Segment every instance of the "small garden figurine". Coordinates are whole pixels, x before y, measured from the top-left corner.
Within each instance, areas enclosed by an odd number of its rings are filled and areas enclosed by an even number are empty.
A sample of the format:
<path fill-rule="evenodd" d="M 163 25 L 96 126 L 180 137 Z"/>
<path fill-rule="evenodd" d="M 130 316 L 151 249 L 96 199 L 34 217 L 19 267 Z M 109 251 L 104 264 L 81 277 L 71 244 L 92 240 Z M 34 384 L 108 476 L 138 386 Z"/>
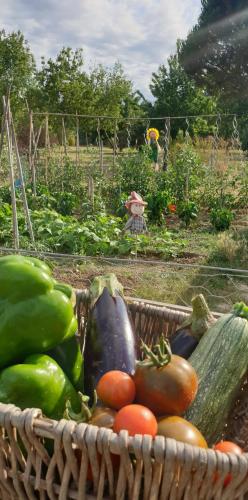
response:
<path fill-rule="evenodd" d="M 151 158 L 153 162 L 155 167 L 155 171 L 158 171 L 159 169 L 158 156 L 159 158 L 160 147 L 158 143 L 159 135 L 159 133 L 157 129 L 153 128 L 149 128 L 147 131 L 147 137 L 148 145 L 150 146 L 151 150 Z"/>
<path fill-rule="evenodd" d="M 147 228 L 145 220 L 143 216 L 145 205 L 146 207 L 147 203 L 143 201 L 141 197 L 136 192 L 132 192 L 125 204 L 126 209 L 127 208 L 131 215 L 125 226 L 124 231 L 130 231 L 131 234 L 141 234 L 147 232 Z"/>

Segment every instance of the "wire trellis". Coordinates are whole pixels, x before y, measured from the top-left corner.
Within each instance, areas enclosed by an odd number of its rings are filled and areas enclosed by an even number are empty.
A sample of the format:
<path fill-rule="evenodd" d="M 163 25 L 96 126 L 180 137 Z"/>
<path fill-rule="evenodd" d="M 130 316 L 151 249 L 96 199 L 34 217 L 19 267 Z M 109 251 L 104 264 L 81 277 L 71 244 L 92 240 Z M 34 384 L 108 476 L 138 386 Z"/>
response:
<path fill-rule="evenodd" d="M 229 312 L 235 302 L 248 302 L 248 270 L 242 269 L 233 269 L 202 265 L 150 260 L 84 256 L 44 252 L 39 252 L 28 250 L 19 250 L 20 254 L 36 256 L 53 262 L 54 271 L 77 289 L 84 287 L 94 274 L 106 272 L 111 268 L 115 270 L 123 283 L 126 295 L 139 298 L 152 303 L 165 303 L 172 307 L 176 305 L 183 309 L 191 307 L 191 301 L 194 296 L 200 293 L 204 295 L 211 309 L 218 313 Z M 0 247 L 0 253 L 14 253 L 16 249 Z"/>
<path fill-rule="evenodd" d="M 66 184 L 62 178 L 69 163 L 74 165 L 78 180 L 84 181 L 90 168 L 99 170 L 104 175 L 114 175 L 117 161 L 125 155 L 135 155 L 142 144 L 147 144 L 147 131 L 153 122 L 160 132 L 159 144 L 162 149 L 159 158 L 160 170 L 166 170 L 173 159 L 171 153 L 173 121 L 181 119 L 186 124 L 184 137 L 185 143 L 195 147 L 194 127 L 195 119 L 202 118 L 209 120 L 209 126 L 214 119 L 215 124 L 203 149 L 203 160 L 206 168 L 210 167 L 214 170 L 219 161 L 223 156 L 223 151 L 219 152 L 219 147 L 223 148 L 221 134 L 222 123 L 229 118 L 232 131 L 230 142 L 231 150 L 226 146 L 225 154 L 227 162 L 236 161 L 243 173 L 243 178 L 248 190 L 248 178 L 246 157 L 243 151 L 240 139 L 238 117 L 243 116 L 243 123 L 247 115 L 231 114 L 218 114 L 160 117 L 144 117 L 136 116 L 124 118 L 101 115 L 83 115 L 79 113 L 61 113 L 37 112 L 29 111 L 29 147 L 27 153 L 29 168 L 34 194 L 36 194 L 36 184 L 40 181 L 50 183 L 51 178 L 61 183 L 61 190 Z"/>

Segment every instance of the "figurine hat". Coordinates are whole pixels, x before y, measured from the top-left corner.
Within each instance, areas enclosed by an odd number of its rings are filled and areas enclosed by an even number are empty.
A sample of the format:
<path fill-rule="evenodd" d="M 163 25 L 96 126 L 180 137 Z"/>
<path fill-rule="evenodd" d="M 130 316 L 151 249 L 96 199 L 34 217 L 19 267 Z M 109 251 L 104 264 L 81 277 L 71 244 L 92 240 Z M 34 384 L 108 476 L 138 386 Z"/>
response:
<path fill-rule="evenodd" d="M 125 204 L 126 208 L 130 208 L 131 205 L 135 203 L 138 204 L 145 206 L 147 205 L 147 203 L 143 201 L 142 197 L 135 192 L 131 192 L 131 195 L 128 199 Z"/>

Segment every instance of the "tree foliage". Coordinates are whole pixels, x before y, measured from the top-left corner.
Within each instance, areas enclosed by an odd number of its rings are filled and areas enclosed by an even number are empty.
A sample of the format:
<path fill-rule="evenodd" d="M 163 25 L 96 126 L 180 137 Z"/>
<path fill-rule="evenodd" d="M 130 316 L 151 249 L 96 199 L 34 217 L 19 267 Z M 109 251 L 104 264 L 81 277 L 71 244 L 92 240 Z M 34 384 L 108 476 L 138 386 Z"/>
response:
<path fill-rule="evenodd" d="M 159 68 L 157 73 L 153 73 L 150 88 L 155 100 L 153 108 L 153 112 L 154 116 L 187 116 L 212 113 L 216 108 L 216 101 L 212 98 L 208 96 L 204 88 L 198 88 L 193 79 L 188 76 L 179 61 L 177 54 L 172 56 L 168 60 L 168 66 L 162 65 Z M 180 129 L 185 130 L 186 126 L 185 120 L 172 120 L 171 127 L 171 131 L 172 137 L 175 137 Z M 206 124 L 203 122 L 200 127 L 203 130 Z M 207 128 L 204 133 L 207 133 Z"/>
<path fill-rule="evenodd" d="M 46 112 L 63 113 L 86 115 L 99 115 L 112 116 L 118 118 L 131 116 L 139 111 L 139 97 L 135 94 L 132 83 L 126 76 L 120 64 L 116 64 L 111 68 L 107 68 L 100 64 L 87 73 L 84 68 L 84 61 L 82 48 L 75 51 L 68 47 L 62 49 L 55 59 L 42 60 L 42 67 L 36 74 L 35 84 L 29 93 L 29 102 L 32 109 Z M 108 132 L 113 132 L 114 124 L 113 120 L 105 120 L 101 123 Z M 97 122 L 93 119 L 87 119 L 87 130 L 97 130 Z M 75 130 L 75 119 L 67 119 L 67 126 L 73 126 Z M 86 124 L 82 119 L 79 126 L 83 129 Z"/>
<path fill-rule="evenodd" d="M 203 85 L 220 97 L 220 100 L 226 108 L 234 109 L 242 99 L 244 107 L 248 108 L 248 54 L 247 50 L 248 36 L 248 0 L 202 0 L 202 11 L 197 24 L 193 28 L 186 40 L 182 43 L 180 51 L 180 60 L 188 75 L 194 78 L 199 85 Z"/>
<path fill-rule="evenodd" d="M 30 100 L 32 103 L 32 108 L 44 111 L 59 112 L 67 113 L 65 112 L 75 113 L 77 108 L 80 113 L 80 105 L 83 101 L 87 88 L 87 76 L 83 70 L 83 59 L 82 50 L 76 50 L 75 52 L 70 48 L 63 48 L 54 60 L 50 58 L 47 61 L 42 57 L 42 65 L 40 70 L 36 74 L 36 84 L 30 96 Z"/>
<path fill-rule="evenodd" d="M 23 35 L 20 31 L 8 34 L 3 30 L 0 31 L 0 95 L 4 97 L 10 89 L 12 98 L 12 108 L 16 113 L 21 107 L 25 106 L 25 97 L 28 90 L 33 83 L 33 79 L 35 67 L 35 63 L 34 58 L 26 41 Z M 2 109 L 2 102 L 0 102 L 0 109 Z"/>

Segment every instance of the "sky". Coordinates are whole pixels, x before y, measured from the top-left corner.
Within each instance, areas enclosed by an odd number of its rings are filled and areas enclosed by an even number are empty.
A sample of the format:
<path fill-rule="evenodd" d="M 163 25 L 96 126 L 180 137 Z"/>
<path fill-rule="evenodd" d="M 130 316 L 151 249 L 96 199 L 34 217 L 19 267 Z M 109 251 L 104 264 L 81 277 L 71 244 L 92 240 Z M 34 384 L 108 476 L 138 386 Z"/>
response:
<path fill-rule="evenodd" d="M 0 26 L 8 32 L 12 31 L 21 30 L 28 41 L 38 64 L 41 57 L 55 57 L 63 46 L 69 46 L 74 49 L 82 47 L 84 51 L 85 63 L 88 68 L 100 63 L 110 67 L 117 60 L 123 65 L 125 72 L 134 83 L 134 87 L 140 89 L 145 95 L 149 97 L 149 86 L 152 72 L 157 70 L 160 64 L 166 64 L 168 56 L 174 52 L 177 38 L 184 38 L 197 19 L 200 12 L 201 0 L 68 0 L 0 0 Z"/>

